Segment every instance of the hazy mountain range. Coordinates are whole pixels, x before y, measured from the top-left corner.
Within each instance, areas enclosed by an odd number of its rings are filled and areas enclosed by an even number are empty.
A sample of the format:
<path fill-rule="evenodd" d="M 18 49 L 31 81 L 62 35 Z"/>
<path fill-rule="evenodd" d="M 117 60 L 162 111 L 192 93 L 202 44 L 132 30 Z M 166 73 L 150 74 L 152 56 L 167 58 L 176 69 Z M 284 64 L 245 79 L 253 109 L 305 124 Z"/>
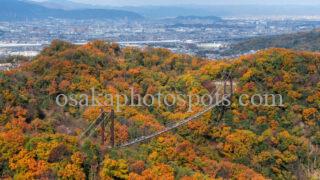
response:
<path fill-rule="evenodd" d="M 148 18 L 162 18 L 182 16 L 218 16 L 222 17 L 227 16 L 279 16 L 283 15 L 290 16 L 299 16 L 306 15 L 310 16 L 315 15 L 320 15 L 320 5 L 209 5 L 207 6 L 199 5 L 161 6 L 136 6 L 133 4 L 132 6 L 116 7 L 112 5 L 106 6 L 99 6 L 95 5 L 85 4 L 74 2 L 70 0 L 48 0 L 43 2 L 38 2 L 40 5 L 51 8 L 66 9 L 82 9 L 86 8 L 93 9 L 101 8 L 106 9 L 116 9 L 129 11 L 137 13 Z"/>
<path fill-rule="evenodd" d="M 239 17 L 242 16 L 279 16 L 283 15 L 292 16 L 305 16 L 320 15 L 320 6 L 318 5 L 313 6 L 307 5 L 288 5 L 284 6 L 276 5 L 222 5 L 208 6 L 192 5 L 170 6 L 126 6 L 122 7 L 108 6 L 102 6 L 79 3 L 68 0 L 49 0 L 40 2 L 33 0 L 1 0 L 0 13 L 0 20 L 15 20 L 38 19 L 49 18 L 51 17 L 56 18 L 79 19 L 123 19 L 136 20 L 146 18 L 157 19 L 172 18 L 180 16 L 217 16 L 222 17 L 235 16 Z"/>
<path fill-rule="evenodd" d="M 48 0 L 40 2 L 39 1 L 25 0 L 31 3 L 40 5 L 48 8 L 57 9 L 71 10 L 78 9 L 99 9 L 102 7 L 86 4 L 80 3 L 68 0 Z"/>
<path fill-rule="evenodd" d="M 9 21 L 14 20 L 24 20 L 37 19 L 54 18 L 77 19 L 114 19 L 112 20 L 120 19 L 124 19 L 133 20 L 142 19 L 143 17 L 136 13 L 123 10 L 105 9 L 76 9 L 70 10 L 49 8 L 35 3 L 31 3 L 26 1 L 12 0 L 1 0 L 0 13 L 0 20 L 5 20 Z M 73 2 L 65 1 L 71 3 Z"/>
<path fill-rule="evenodd" d="M 182 16 L 190 16 L 194 15 L 199 16 L 205 16 L 234 17 L 240 17 L 255 16 L 253 17 L 262 16 L 313 16 L 320 15 L 320 6 L 294 5 L 288 5 L 284 6 L 276 5 L 227 5 L 205 6 L 193 6 L 181 6 L 177 7 L 173 6 L 154 6 L 132 7 L 122 7 L 121 9 L 135 12 L 140 14 L 146 17 L 157 18 L 169 17 Z"/>

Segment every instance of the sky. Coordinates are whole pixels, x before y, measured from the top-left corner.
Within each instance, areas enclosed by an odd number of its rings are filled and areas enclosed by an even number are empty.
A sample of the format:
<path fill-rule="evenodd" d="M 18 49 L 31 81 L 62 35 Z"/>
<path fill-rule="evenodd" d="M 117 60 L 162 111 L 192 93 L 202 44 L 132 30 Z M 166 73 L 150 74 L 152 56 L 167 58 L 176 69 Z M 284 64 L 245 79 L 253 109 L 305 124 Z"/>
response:
<path fill-rule="evenodd" d="M 320 4 L 320 0 L 73 0 L 71 1 L 89 4 L 101 5 L 118 6 L 133 6 L 154 5 L 181 5 L 185 4 L 206 5 L 222 5 L 220 4 L 227 5 L 237 5 L 254 4 L 265 5 L 263 4 L 270 5 L 287 5 L 291 4 L 300 5 L 307 5 Z M 37 0 L 40 1 L 46 1 L 44 0 Z M 50 0 L 53 1 L 55 0 Z"/>

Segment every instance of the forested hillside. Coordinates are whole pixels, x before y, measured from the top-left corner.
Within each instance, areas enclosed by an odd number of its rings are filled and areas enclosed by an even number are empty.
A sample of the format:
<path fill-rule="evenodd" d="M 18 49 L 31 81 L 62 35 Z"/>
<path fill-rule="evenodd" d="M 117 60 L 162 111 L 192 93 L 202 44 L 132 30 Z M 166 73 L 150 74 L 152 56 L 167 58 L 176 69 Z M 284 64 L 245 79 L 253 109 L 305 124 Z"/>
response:
<path fill-rule="evenodd" d="M 243 42 L 238 43 L 231 45 L 230 49 L 225 51 L 223 54 L 226 55 L 233 55 L 247 53 L 253 50 L 254 51 L 269 48 L 288 48 L 297 50 L 314 51 L 319 51 L 320 49 L 320 30 L 312 30 L 314 31 L 306 32 L 301 32 L 297 33 L 280 35 L 272 36 L 258 37 L 243 41 Z"/>
<path fill-rule="evenodd" d="M 111 44 L 100 41 L 96 41 L 80 46 L 60 41 L 55 41 L 30 62 L 23 63 L 19 68 L 0 73 L 0 177 L 6 178 L 13 177 L 17 179 L 84 179 L 99 177 L 103 179 L 213 179 L 217 178 L 228 179 L 317 179 L 320 175 L 320 59 L 320 54 L 282 49 L 270 49 L 233 60 L 219 61 L 211 61 L 186 55 L 175 54 L 165 49 L 151 49 L 121 48 L 116 44 Z M 129 94 L 132 86 L 137 94 L 154 94 L 160 91 L 164 94 L 188 93 L 199 94 L 209 93 L 205 83 L 222 77 L 222 72 L 231 72 L 237 84 L 232 106 L 220 120 L 216 118 L 216 110 L 207 113 L 197 120 L 166 134 L 140 144 L 124 148 L 107 149 L 110 140 L 106 140 L 106 146 L 100 146 L 99 131 L 91 138 L 81 141 L 78 137 L 84 130 L 101 112 L 100 107 L 71 106 L 59 107 L 55 101 L 58 94 L 88 94 L 89 99 L 92 86 L 97 91 L 110 94 Z M 156 103 L 152 106 L 133 107 L 125 106 L 121 107 L 121 111 L 116 113 L 115 130 L 116 143 L 126 142 L 130 139 L 162 129 L 168 124 L 187 117 L 204 108 L 200 106 L 194 106 L 192 112 L 188 112 L 188 106 L 179 104 L 167 108 Z M 284 106 L 278 107 L 256 106 L 252 105 L 240 106 L 238 99 L 241 94 L 253 95 L 259 93 L 273 93 L 283 95 Z M 107 112 L 113 107 L 104 107 Z M 106 137 L 110 136 L 107 130 Z"/>

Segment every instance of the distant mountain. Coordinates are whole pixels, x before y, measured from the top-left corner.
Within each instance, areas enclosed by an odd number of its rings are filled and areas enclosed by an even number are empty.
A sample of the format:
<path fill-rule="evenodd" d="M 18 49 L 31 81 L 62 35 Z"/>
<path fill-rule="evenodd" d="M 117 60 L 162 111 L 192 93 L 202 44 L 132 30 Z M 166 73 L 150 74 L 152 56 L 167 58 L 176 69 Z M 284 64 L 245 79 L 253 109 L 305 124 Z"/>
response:
<path fill-rule="evenodd" d="M 214 16 L 179 16 L 174 19 L 179 20 L 211 20 L 220 21 L 221 19 L 220 17 Z"/>
<path fill-rule="evenodd" d="M 299 50 L 316 51 L 320 51 L 320 30 L 313 30 L 315 31 L 307 32 L 302 32 L 291 34 L 280 35 L 274 36 L 270 36 L 258 37 L 254 38 L 232 45 L 230 49 L 223 53 L 226 55 L 242 54 L 254 50 L 254 51 L 274 47 L 281 48 L 285 48 Z"/>
<path fill-rule="evenodd" d="M 320 15 L 320 5 L 288 5 L 284 6 L 278 5 L 213 5 L 209 6 L 186 5 L 182 6 L 142 6 L 138 7 L 132 6 L 122 7 L 118 9 L 132 11 L 138 13 L 146 17 L 153 18 L 167 18 L 181 16 L 195 16 L 193 15 L 202 16 L 213 16 L 226 17 L 235 16 L 239 17 L 256 16 L 307 16 Z"/>
<path fill-rule="evenodd" d="M 162 19 L 160 20 L 166 23 L 172 23 L 172 24 L 181 26 L 186 25 L 191 25 L 208 24 L 213 24 L 213 23 L 222 21 L 223 20 L 219 17 L 215 16 L 180 16 L 173 18 L 168 18 Z"/>
<path fill-rule="evenodd" d="M 180 16 L 214 16 L 219 14 L 217 13 L 212 13 L 211 11 L 196 7 L 185 7 L 165 6 L 148 6 L 134 7 L 129 6 L 125 7 L 122 7 L 118 9 L 126 10 L 138 13 L 146 17 L 153 18 L 163 19 L 164 18 L 174 18 Z"/>
<path fill-rule="evenodd" d="M 209 24 L 213 24 L 213 23 L 222 21 L 223 20 L 219 17 L 215 16 L 177 16 L 179 17 L 172 18 L 168 18 L 160 19 L 160 22 L 163 22 L 167 24 L 172 24 L 169 26 L 182 27 L 187 27 L 194 26 L 199 27 L 205 24 L 207 25 Z"/>
<path fill-rule="evenodd" d="M 99 7 L 87 4 L 79 3 L 68 0 L 49 0 L 41 2 L 38 2 L 30 0 L 28 2 L 35 4 L 37 4 L 48 8 L 55 9 L 73 10 L 78 9 L 101 9 L 101 7 Z"/>
<path fill-rule="evenodd" d="M 94 5 L 86 4 L 75 2 L 71 0 L 47 0 L 42 2 L 38 2 L 33 0 L 25 0 L 34 4 L 40 5 L 44 7 L 56 9 L 72 10 L 79 9 L 115 9 L 128 11 L 135 12 L 144 16 L 151 18 L 174 18 L 180 16 L 212 16 L 216 13 L 214 13 L 213 14 L 211 10 L 206 10 L 201 7 L 197 7 L 181 6 L 178 7 L 174 6 L 129 6 L 117 7 L 98 5 Z"/>
<path fill-rule="evenodd" d="M 51 18 L 74 19 L 114 19 L 112 20 L 122 19 L 135 20 L 144 18 L 142 16 L 136 13 L 123 10 L 105 9 L 79 9 L 73 10 L 53 9 L 42 6 L 32 3 L 24 1 L 12 0 L 1 0 L 0 13 L 0 20 L 4 21 L 21 20 L 40 19 Z"/>
<path fill-rule="evenodd" d="M 235 16 L 239 17 L 256 16 L 313 16 L 320 15 L 320 5 L 285 5 L 287 6 L 279 5 L 206 5 L 208 6 L 200 5 L 191 5 L 169 6 L 129 6 L 117 7 L 98 5 L 94 5 L 78 3 L 71 0 L 47 0 L 43 2 L 36 2 L 36 4 L 49 8 L 69 10 L 80 9 L 115 9 L 129 11 L 134 12 L 149 18 L 163 19 L 166 18 L 172 18 L 180 16 L 213 16 L 226 17 Z M 34 0 L 27 0 L 32 1 Z"/>

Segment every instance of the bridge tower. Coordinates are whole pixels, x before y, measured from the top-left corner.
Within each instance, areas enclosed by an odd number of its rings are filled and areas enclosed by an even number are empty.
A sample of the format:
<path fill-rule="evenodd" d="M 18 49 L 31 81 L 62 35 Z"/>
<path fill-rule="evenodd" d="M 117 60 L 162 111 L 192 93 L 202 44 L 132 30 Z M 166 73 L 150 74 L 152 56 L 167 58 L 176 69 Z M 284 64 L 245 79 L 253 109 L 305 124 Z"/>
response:
<path fill-rule="evenodd" d="M 226 96 L 227 94 L 228 98 L 229 102 L 230 102 L 228 106 L 224 105 L 224 101 L 222 101 L 222 104 L 213 109 L 212 114 L 212 118 L 214 122 L 221 122 L 227 110 L 231 108 L 233 92 L 234 88 L 233 78 L 230 72 L 228 73 L 224 73 L 222 78 L 223 80 L 223 95 Z"/>
<path fill-rule="evenodd" d="M 100 114 L 96 120 L 92 122 L 84 132 L 80 135 L 80 139 L 83 139 L 91 137 L 94 133 L 98 131 L 98 130 L 100 126 L 101 132 L 100 130 L 101 142 L 102 148 L 105 144 L 106 140 L 106 128 L 109 124 L 110 130 L 110 146 L 113 147 L 115 146 L 115 129 L 114 124 L 115 118 L 115 114 L 114 110 L 112 110 L 108 113 L 106 113 L 101 107 Z M 109 123 L 110 121 L 110 125 Z"/>
<path fill-rule="evenodd" d="M 111 124 L 110 125 L 110 144 L 112 148 L 115 146 L 115 134 L 114 130 L 115 132 L 114 124 L 115 114 L 114 110 L 111 110 L 110 117 Z"/>

